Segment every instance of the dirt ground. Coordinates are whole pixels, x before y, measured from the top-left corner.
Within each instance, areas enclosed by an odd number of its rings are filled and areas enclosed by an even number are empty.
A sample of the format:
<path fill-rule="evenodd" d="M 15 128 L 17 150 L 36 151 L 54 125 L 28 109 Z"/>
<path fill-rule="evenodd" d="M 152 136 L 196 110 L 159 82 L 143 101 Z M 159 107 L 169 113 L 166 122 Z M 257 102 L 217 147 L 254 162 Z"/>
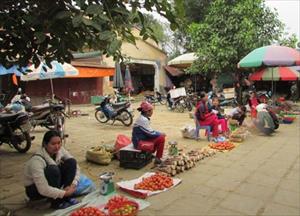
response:
<path fill-rule="evenodd" d="M 132 179 L 140 176 L 144 173 L 151 170 L 152 163 L 140 170 L 123 169 L 119 167 L 119 161 L 113 160 L 109 166 L 103 166 L 86 162 L 85 157 L 86 150 L 93 146 L 97 146 L 101 144 L 114 144 L 117 135 L 120 134 L 131 136 L 131 127 L 126 127 L 117 122 L 113 125 L 109 124 L 102 124 L 96 121 L 94 115 L 95 107 L 91 105 L 85 106 L 73 106 L 72 110 L 79 110 L 87 115 L 77 117 L 73 117 L 67 120 L 66 126 L 66 130 L 69 135 L 65 146 L 76 158 L 79 163 L 82 172 L 94 180 L 97 186 L 99 185 L 98 175 L 105 171 L 110 171 L 115 172 L 114 182 Z M 36 138 L 33 142 L 31 149 L 25 154 L 20 154 L 6 145 L 0 146 L 0 206 L 10 209 L 16 215 L 40 215 L 52 211 L 41 205 L 32 207 L 28 207 L 24 200 L 25 196 L 22 181 L 22 173 L 24 164 L 41 145 L 42 137 L 46 129 L 37 127 L 33 134 Z M 190 119 L 188 113 L 179 113 L 168 111 L 166 107 L 161 105 L 156 105 L 152 120 L 152 127 L 167 134 L 167 141 L 175 140 L 179 143 L 179 147 L 184 150 L 200 148 L 209 145 L 201 130 L 201 140 L 199 141 L 184 139 L 181 136 L 180 128 L 186 125 L 194 125 L 193 119 Z M 197 173 L 197 167 L 178 176 L 184 180 L 182 184 L 176 188 L 172 189 L 172 193 L 166 192 L 165 195 L 158 195 L 148 200 L 151 204 L 148 210 L 142 211 L 141 215 L 180 215 L 179 212 L 176 214 L 176 209 L 159 213 L 166 208 L 160 202 L 160 198 L 169 204 L 174 201 L 172 198 L 178 189 L 179 194 L 188 194 L 191 188 L 187 189 L 189 184 L 195 186 L 198 182 L 192 181 L 193 174 Z M 296 149 L 291 150 L 295 160 L 289 162 L 292 164 L 299 163 L 299 119 L 291 126 L 282 125 L 281 137 L 284 133 L 293 134 L 292 139 Z M 268 138 L 252 135 L 246 142 L 237 147 L 243 150 L 242 146 L 248 145 L 254 147 L 257 141 L 268 142 Z M 233 209 L 231 213 L 227 208 L 212 215 L 229 215 L 229 213 L 242 214 L 249 214 L 249 212 L 244 213 L 242 210 L 236 211 Z M 219 169 L 228 160 L 232 160 L 227 156 L 221 165 L 213 170 L 223 172 Z M 198 212 L 191 212 L 189 213 L 180 213 L 186 215 L 202 215 Z M 293 208 L 294 212 L 299 213 L 299 206 L 286 206 Z M 213 173 L 212 178 L 219 173 L 210 170 L 208 173 Z M 298 195 L 299 201 L 299 187 L 295 189 Z M 233 189 L 226 191 L 230 196 Z M 205 163 L 196 166 L 200 166 L 205 169 Z M 0 215 L 4 215 L 4 209 L 0 211 Z M 135 108 L 139 105 L 134 102 L 133 107 Z M 135 118 L 139 115 L 135 109 Z M 239 151 L 236 151 L 236 155 L 239 155 Z M 272 137 L 273 141 L 277 139 Z M 182 205 L 177 208 L 182 208 Z M 217 209 L 214 206 L 213 210 Z M 232 153 L 225 153 L 228 155 Z M 237 160 L 234 164 L 238 163 Z M 197 200 L 196 196 L 193 197 Z"/>

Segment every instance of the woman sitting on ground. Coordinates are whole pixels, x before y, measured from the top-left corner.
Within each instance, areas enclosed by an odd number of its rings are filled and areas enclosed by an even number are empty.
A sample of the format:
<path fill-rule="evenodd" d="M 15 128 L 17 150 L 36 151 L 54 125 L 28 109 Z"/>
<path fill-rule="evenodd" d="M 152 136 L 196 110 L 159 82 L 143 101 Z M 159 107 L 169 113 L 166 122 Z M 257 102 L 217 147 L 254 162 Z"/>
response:
<path fill-rule="evenodd" d="M 132 142 L 135 148 L 143 151 L 147 151 L 154 152 L 156 151 L 155 164 L 157 164 L 161 163 L 161 158 L 162 158 L 165 140 L 165 134 L 154 130 L 150 127 L 150 117 L 152 116 L 153 112 L 153 106 L 149 103 L 145 101 L 143 101 L 140 106 L 137 110 L 141 112 L 141 114 L 136 120 L 133 126 L 132 137 Z"/>
<path fill-rule="evenodd" d="M 212 97 L 212 106 L 210 107 L 211 111 L 217 115 L 219 121 L 219 125 L 221 126 L 222 135 L 223 134 L 227 136 L 229 132 L 228 123 L 228 122 L 224 115 L 222 115 L 220 106 L 219 105 L 219 101 L 218 97 L 214 97 L 213 99 Z"/>
<path fill-rule="evenodd" d="M 195 115 L 197 119 L 199 122 L 200 126 L 209 126 L 213 129 L 212 130 L 213 141 L 217 142 L 217 140 L 219 133 L 218 129 L 219 121 L 217 115 L 209 110 L 207 104 L 208 99 L 208 95 L 204 92 L 201 92 L 200 94 L 200 98 L 201 98 L 196 107 Z"/>
<path fill-rule="evenodd" d="M 232 109 L 228 116 L 230 118 L 234 120 L 238 121 L 239 126 L 241 126 L 243 124 L 244 120 L 246 117 L 246 107 L 242 105 L 240 105 Z"/>
<path fill-rule="evenodd" d="M 61 139 L 57 131 L 52 130 L 46 132 L 43 138 L 42 146 L 30 159 L 25 165 L 24 176 L 24 183 L 27 196 L 32 200 L 36 200 L 44 198 L 49 198 L 51 202 L 51 208 L 62 209 L 78 203 L 76 199 L 70 198 L 75 191 L 80 177 L 80 171 L 76 161 L 70 154 L 69 152 L 62 147 Z"/>
<path fill-rule="evenodd" d="M 274 121 L 272 117 L 267 109 L 267 104 L 261 103 L 256 107 L 257 111 L 257 117 L 254 121 L 255 126 L 263 133 L 266 135 L 270 135 L 274 132 L 276 128 L 275 127 Z"/>

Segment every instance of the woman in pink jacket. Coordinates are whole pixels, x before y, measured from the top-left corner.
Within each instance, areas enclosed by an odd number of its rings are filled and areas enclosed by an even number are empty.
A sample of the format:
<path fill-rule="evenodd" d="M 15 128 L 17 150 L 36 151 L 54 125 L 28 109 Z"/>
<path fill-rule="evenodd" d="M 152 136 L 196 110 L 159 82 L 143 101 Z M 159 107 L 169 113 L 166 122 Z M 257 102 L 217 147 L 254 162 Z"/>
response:
<path fill-rule="evenodd" d="M 195 115 L 197 119 L 199 122 L 200 126 L 210 126 L 212 130 L 213 141 L 217 141 L 218 136 L 219 134 L 218 129 L 219 121 L 217 115 L 210 111 L 208 108 L 207 104 L 208 96 L 205 92 L 201 92 L 200 95 L 201 100 L 198 103 L 196 107 Z"/>

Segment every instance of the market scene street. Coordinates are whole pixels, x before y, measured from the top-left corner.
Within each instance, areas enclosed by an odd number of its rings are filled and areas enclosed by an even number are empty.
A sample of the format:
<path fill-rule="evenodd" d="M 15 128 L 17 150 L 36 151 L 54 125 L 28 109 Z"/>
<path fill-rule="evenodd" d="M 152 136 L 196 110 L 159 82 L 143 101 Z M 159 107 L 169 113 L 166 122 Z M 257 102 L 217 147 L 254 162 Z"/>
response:
<path fill-rule="evenodd" d="M 300 216 L 300 0 L 88 0 L 55 0 L 47 1 L 1 0 L 0 7 L 0 216 L 173 216 L 205 215 L 220 216 Z"/>
<path fill-rule="evenodd" d="M 191 169 L 178 175 L 182 180 L 181 184 L 166 192 L 146 199 L 152 204 L 138 215 L 299 215 L 300 180 L 299 169 L 299 125 L 299 119 L 292 125 L 283 125 L 278 132 L 271 137 L 260 136 L 256 134 L 252 134 L 241 144 L 229 152 L 219 152 L 213 157 L 204 159 Z M 151 171 L 152 163 L 140 170 L 132 170 L 120 168 L 118 160 L 114 160 L 107 167 L 85 162 L 85 151 L 90 147 L 100 145 L 102 141 L 106 144 L 113 144 L 117 134 L 131 135 L 130 128 L 123 128 L 119 123 L 113 128 L 109 125 L 102 125 L 94 119 L 94 106 L 87 107 L 75 107 L 90 115 L 70 118 L 66 126 L 69 136 L 65 146 L 77 159 L 83 172 L 94 180 L 96 184 L 100 184 L 98 175 L 105 171 L 112 171 L 117 174 L 113 177 L 115 182 L 139 177 L 146 172 Z M 1 205 L 14 210 L 16 215 L 39 215 L 50 212 L 45 203 L 34 208 L 26 206 L 22 179 L 24 163 L 40 146 L 39 142 L 45 129 L 38 128 L 34 134 L 36 139 L 27 155 L 21 155 L 9 148 L 1 149 Z M 177 140 L 181 149 L 196 149 L 204 147 L 210 143 L 204 138 L 199 141 L 182 139 L 180 129 L 187 124 L 193 124 L 187 113 L 176 113 L 170 112 L 162 105 L 155 107 L 155 116 L 152 123 L 153 127 L 158 127 L 168 135 L 167 139 Z M 169 124 L 175 117 L 177 123 Z M 99 131 L 102 131 L 101 138 L 99 138 Z M 2 169 L 9 166 L 9 169 Z"/>

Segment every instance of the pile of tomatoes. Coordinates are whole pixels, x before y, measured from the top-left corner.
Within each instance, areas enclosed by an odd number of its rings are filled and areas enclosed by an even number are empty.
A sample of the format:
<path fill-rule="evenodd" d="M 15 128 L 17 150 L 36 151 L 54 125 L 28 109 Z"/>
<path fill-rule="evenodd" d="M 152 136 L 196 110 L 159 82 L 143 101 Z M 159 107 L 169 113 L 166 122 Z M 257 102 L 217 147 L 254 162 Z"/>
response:
<path fill-rule="evenodd" d="M 230 142 L 226 141 L 227 142 L 222 142 L 210 144 L 209 147 L 214 149 L 221 150 L 230 150 L 234 148 L 236 146 Z"/>
<path fill-rule="evenodd" d="M 157 173 L 147 178 L 143 178 L 142 182 L 138 183 L 134 185 L 134 189 L 137 190 L 137 189 L 153 191 L 163 190 L 166 188 L 171 188 L 169 187 L 173 186 L 173 178 Z"/>
<path fill-rule="evenodd" d="M 70 216 L 106 216 L 106 214 L 97 208 L 93 207 L 85 207 L 81 208 L 71 213 Z"/>
<path fill-rule="evenodd" d="M 126 198 L 122 196 L 113 196 L 108 202 L 105 207 L 105 209 L 108 209 L 109 216 L 133 216 L 137 215 L 137 214 L 139 207 L 137 203 L 133 201 L 131 201 Z"/>

